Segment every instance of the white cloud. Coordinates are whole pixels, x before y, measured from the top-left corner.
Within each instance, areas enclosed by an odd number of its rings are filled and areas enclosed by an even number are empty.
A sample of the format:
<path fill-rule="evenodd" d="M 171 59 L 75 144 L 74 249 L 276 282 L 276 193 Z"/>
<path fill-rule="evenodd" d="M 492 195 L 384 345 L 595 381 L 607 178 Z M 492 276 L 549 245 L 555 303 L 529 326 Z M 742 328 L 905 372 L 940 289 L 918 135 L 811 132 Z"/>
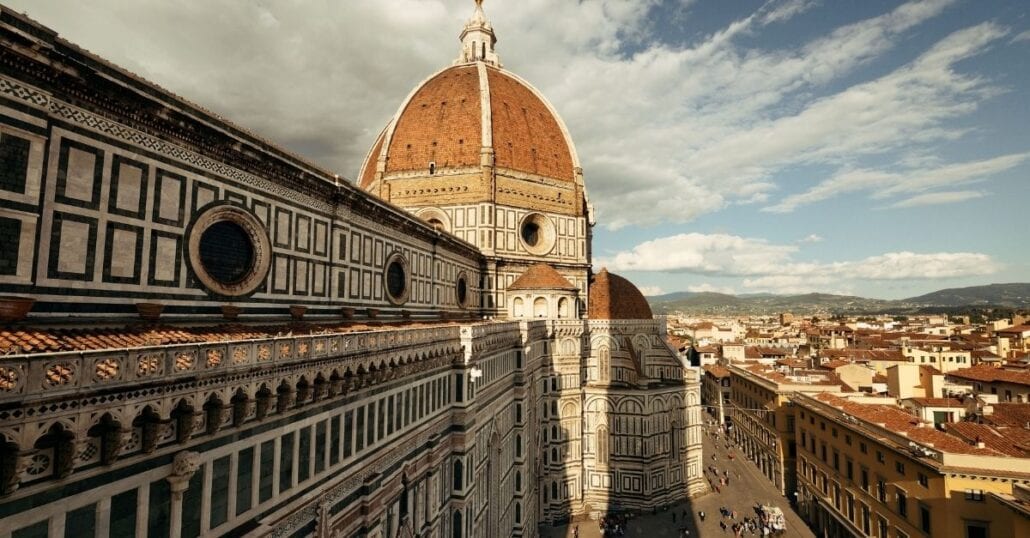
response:
<path fill-rule="evenodd" d="M 799 241 L 801 243 L 816 243 L 824 241 L 824 237 L 814 233 L 807 236 Z"/>
<path fill-rule="evenodd" d="M 897 202 L 889 206 L 892 208 L 905 208 L 929 205 L 933 205 L 957 203 L 984 197 L 986 193 L 979 191 L 944 191 L 917 195 Z"/>
<path fill-rule="evenodd" d="M 1012 38 L 1011 43 L 1024 42 L 1030 41 L 1030 30 L 1025 30 Z"/>
<path fill-rule="evenodd" d="M 763 203 L 782 186 L 773 176 L 793 164 L 827 163 L 861 169 L 855 158 L 902 149 L 935 154 L 934 142 L 959 138 L 964 132 L 948 122 L 971 114 L 994 90 L 987 79 L 954 71 L 953 64 L 982 51 L 1005 32 L 994 24 L 974 26 L 943 39 L 913 62 L 878 79 L 847 86 L 858 69 L 881 59 L 915 28 L 943 12 L 956 0 L 908 1 L 880 15 L 841 26 L 793 47 L 765 50 L 752 45 L 767 24 L 783 25 L 818 4 L 807 0 L 776 0 L 698 41 L 665 42 L 651 31 L 656 8 L 665 16 L 689 18 L 688 1 L 675 4 L 653 0 L 528 0 L 485 4 L 499 39 L 498 50 L 507 67 L 537 85 L 553 102 L 570 127 L 584 165 L 587 186 L 602 224 L 611 227 L 685 221 L 740 203 Z M 88 4 L 49 0 L 12 0 L 6 3 L 55 28 L 65 37 L 347 177 L 354 178 L 372 141 L 412 87 L 458 55 L 456 36 L 472 8 L 468 0 L 356 0 L 294 4 L 274 2 L 119 0 Z"/>
<path fill-rule="evenodd" d="M 815 0 L 787 0 L 770 10 L 761 17 L 761 24 L 769 24 L 787 20 L 797 15 L 805 12 L 819 5 L 819 2 Z"/>
<path fill-rule="evenodd" d="M 933 189 L 953 187 L 982 181 L 995 174 L 1009 170 L 1026 162 L 1030 157 L 1030 152 L 999 156 L 988 159 L 949 164 L 941 166 L 897 172 L 869 169 L 842 170 L 824 181 L 801 193 L 787 196 L 775 205 L 764 207 L 763 211 L 782 213 L 792 212 L 799 207 L 842 195 L 857 192 L 868 192 L 871 198 L 882 199 L 892 196 L 919 193 Z"/>
<path fill-rule="evenodd" d="M 698 293 L 704 293 L 709 292 L 735 295 L 736 291 L 732 287 L 726 286 L 719 286 L 706 282 L 701 284 L 688 286 L 687 291 Z"/>
<path fill-rule="evenodd" d="M 968 252 L 892 252 L 856 260 L 829 262 L 800 261 L 795 258 L 800 249 L 794 245 L 777 245 L 764 240 L 723 234 L 703 234 L 693 233 L 666 237 L 644 242 L 629 250 L 617 253 L 603 263 L 615 271 L 644 271 L 708 275 L 730 277 L 745 277 L 743 284 L 745 288 L 784 292 L 826 290 L 830 287 L 846 288 L 855 281 L 927 280 L 989 275 L 998 271 L 1001 267 L 987 254 Z"/>
<path fill-rule="evenodd" d="M 639 291 L 645 296 L 654 296 L 666 294 L 660 286 L 638 286 Z"/>
<path fill-rule="evenodd" d="M 632 250 L 618 253 L 606 263 L 612 270 L 635 271 L 658 271 L 737 276 L 769 273 L 779 264 L 789 261 L 797 247 L 789 245 L 773 245 L 763 240 L 746 238 L 725 234 L 710 234 L 690 233 L 655 239 L 638 244 Z"/>
<path fill-rule="evenodd" d="M 853 293 L 848 289 L 830 287 L 837 284 L 832 278 L 828 277 L 798 276 L 792 275 L 776 275 L 745 279 L 741 284 L 751 292 L 762 292 L 782 294 L 831 293 L 839 295 L 849 295 Z"/>

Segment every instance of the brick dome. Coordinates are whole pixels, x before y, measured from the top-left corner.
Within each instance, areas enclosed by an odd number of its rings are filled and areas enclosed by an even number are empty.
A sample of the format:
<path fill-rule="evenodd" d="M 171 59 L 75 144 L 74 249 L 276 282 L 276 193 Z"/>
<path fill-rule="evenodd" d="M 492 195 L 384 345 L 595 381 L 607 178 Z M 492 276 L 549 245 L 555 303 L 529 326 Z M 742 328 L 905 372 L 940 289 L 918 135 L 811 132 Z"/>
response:
<path fill-rule="evenodd" d="M 569 290 L 578 289 L 549 264 L 543 263 L 531 265 L 518 279 L 516 279 L 507 289 L 512 291 L 517 290 L 550 289 Z"/>
<path fill-rule="evenodd" d="M 493 148 L 495 166 L 498 172 L 574 183 L 578 164 L 573 145 L 562 122 L 553 109 L 536 89 L 515 75 L 495 65 L 481 61 L 452 66 L 440 71 L 416 87 L 378 138 L 366 158 L 358 177 L 362 189 L 371 189 L 376 179 L 379 162 L 383 164 L 382 172 L 387 176 L 399 174 L 405 177 L 416 175 L 435 176 L 450 171 L 474 168 L 482 164 L 483 147 Z"/>
<path fill-rule="evenodd" d="M 588 304 L 588 318 L 596 320 L 652 320 L 653 315 L 648 302 L 638 288 L 628 280 L 620 276 L 608 273 L 607 269 L 603 269 L 591 279 L 589 287 Z"/>

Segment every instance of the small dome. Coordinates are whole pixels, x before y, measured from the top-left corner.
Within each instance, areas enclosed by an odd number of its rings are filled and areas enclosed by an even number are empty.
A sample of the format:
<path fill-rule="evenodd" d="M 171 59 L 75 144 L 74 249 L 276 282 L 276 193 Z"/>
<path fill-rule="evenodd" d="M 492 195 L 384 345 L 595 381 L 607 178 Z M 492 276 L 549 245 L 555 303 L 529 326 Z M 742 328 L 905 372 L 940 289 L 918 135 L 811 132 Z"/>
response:
<path fill-rule="evenodd" d="M 652 320 L 653 315 L 648 302 L 638 288 L 628 280 L 620 276 L 608 273 L 607 269 L 603 269 L 590 281 L 588 304 L 588 318 L 595 320 Z"/>
<path fill-rule="evenodd" d="M 513 290 L 551 289 L 566 290 L 576 290 L 577 288 L 573 285 L 550 265 L 545 263 L 539 263 L 530 267 L 506 289 Z"/>

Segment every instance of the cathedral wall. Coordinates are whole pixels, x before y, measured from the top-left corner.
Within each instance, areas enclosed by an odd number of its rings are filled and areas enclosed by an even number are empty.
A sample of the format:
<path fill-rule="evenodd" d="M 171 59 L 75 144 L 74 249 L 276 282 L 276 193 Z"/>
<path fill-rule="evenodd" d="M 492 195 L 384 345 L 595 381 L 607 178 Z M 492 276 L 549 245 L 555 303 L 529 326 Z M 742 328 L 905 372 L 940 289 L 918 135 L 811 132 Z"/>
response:
<path fill-rule="evenodd" d="M 0 293 L 36 297 L 31 316 L 136 316 L 135 303 L 163 303 L 163 316 L 220 315 L 223 303 L 243 308 L 244 315 L 286 316 L 291 305 L 307 306 L 307 315 L 340 315 L 340 307 L 356 308 L 359 316 L 368 308 L 382 309 L 382 315 L 400 317 L 401 310 L 424 316 L 478 309 L 483 258 L 473 246 L 437 233 L 418 219 L 376 200 L 352 186 L 124 72 L 114 70 L 78 52 L 59 47 L 48 56 L 25 56 L 5 48 L 0 52 L 11 67 L 0 80 L 0 147 L 5 157 L 0 190 Z M 235 264 L 246 265 L 240 245 L 254 252 L 249 270 L 225 275 L 215 286 L 203 274 L 219 276 L 220 270 L 204 264 L 204 247 Z M 404 263 L 407 288 L 402 300 L 390 300 L 383 278 L 395 253 Z M 247 233 L 242 239 L 208 231 L 208 225 L 225 221 L 239 224 Z M 58 64 L 81 61 L 79 79 L 55 81 Z M 465 302 L 457 301 L 458 278 L 464 278 Z M 104 81 L 103 77 L 123 79 L 123 86 Z"/>

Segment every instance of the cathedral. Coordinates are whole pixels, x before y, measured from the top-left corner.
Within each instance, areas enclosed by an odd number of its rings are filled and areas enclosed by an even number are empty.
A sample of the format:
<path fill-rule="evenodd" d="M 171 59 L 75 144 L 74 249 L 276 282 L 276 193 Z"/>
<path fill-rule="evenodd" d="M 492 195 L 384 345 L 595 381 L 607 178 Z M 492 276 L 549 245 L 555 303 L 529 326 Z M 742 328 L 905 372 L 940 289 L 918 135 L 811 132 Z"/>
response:
<path fill-rule="evenodd" d="M 579 517 L 653 509 L 703 492 L 699 377 L 666 343 L 665 325 L 632 282 L 591 264 L 593 213 L 576 147 L 555 108 L 528 82 L 502 67 L 493 29 L 479 0 L 462 31 L 457 59 L 416 86 L 379 133 L 353 183 L 60 37 L 36 21 L 0 5 L 0 537 L 194 537 L 198 536 L 507 538 L 539 536 L 541 527 Z"/>

